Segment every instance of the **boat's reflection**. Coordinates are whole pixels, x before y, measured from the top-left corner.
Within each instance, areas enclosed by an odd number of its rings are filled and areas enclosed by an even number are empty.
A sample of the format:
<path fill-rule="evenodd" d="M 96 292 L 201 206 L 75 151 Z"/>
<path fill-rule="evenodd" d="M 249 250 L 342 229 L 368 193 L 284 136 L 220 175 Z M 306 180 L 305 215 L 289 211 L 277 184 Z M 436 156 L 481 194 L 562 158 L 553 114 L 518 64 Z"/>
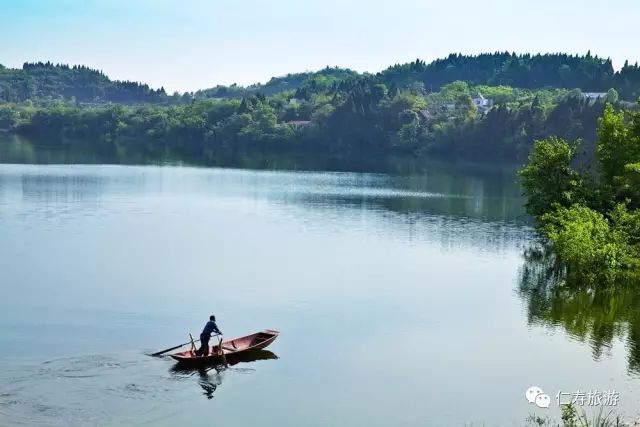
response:
<path fill-rule="evenodd" d="M 198 375 L 198 384 L 204 391 L 204 396 L 208 399 L 212 399 L 216 390 L 222 383 L 222 377 L 221 373 L 229 368 L 239 364 L 252 362 L 262 360 L 267 360 L 278 359 L 277 355 L 270 351 L 266 350 L 254 350 L 256 351 L 245 352 L 235 355 L 231 355 L 227 357 L 227 364 L 218 363 L 214 363 L 196 368 L 183 366 L 179 364 L 175 364 L 171 369 L 172 374 L 180 376 L 193 376 Z"/>

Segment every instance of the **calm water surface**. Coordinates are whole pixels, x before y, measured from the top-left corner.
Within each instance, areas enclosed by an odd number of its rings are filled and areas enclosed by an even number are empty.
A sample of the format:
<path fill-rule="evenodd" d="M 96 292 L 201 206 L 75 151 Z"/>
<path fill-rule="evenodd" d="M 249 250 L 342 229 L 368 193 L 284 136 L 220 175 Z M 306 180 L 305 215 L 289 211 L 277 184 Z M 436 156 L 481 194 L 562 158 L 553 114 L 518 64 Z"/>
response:
<path fill-rule="evenodd" d="M 99 426 L 153 425 L 316 426 L 522 425 L 528 414 L 557 416 L 557 409 L 537 410 L 524 400 L 524 389 L 535 383 L 554 397 L 558 390 L 615 389 L 621 393 L 620 411 L 636 416 L 640 407 L 635 347 L 627 332 L 628 319 L 617 320 L 601 340 L 588 328 L 595 323 L 587 314 L 580 333 L 568 326 L 575 323 L 572 315 L 547 316 L 554 299 L 530 277 L 537 261 L 526 255 L 533 237 L 512 171 L 492 171 L 487 168 L 434 164 L 415 174 L 304 173 L 180 167 L 75 165 L 0 165 L 0 349 L 0 425 Z M 176 372 L 170 360 L 147 357 L 144 353 L 186 341 L 188 332 L 198 333 L 210 313 L 215 313 L 226 337 L 238 336 L 271 327 L 282 331 L 266 360 L 237 364 L 221 372 Z"/>

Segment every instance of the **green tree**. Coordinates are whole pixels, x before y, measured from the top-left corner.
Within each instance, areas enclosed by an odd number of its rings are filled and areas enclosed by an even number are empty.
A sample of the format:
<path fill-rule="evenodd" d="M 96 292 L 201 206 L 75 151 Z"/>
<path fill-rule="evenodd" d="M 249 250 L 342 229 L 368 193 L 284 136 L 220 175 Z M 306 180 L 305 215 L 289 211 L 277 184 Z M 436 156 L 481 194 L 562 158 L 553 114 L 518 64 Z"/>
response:
<path fill-rule="evenodd" d="M 610 213 L 610 216 L 615 229 L 622 233 L 625 237 L 626 241 L 635 246 L 637 250 L 640 250 L 640 210 L 628 211 L 626 203 L 618 203 Z"/>
<path fill-rule="evenodd" d="M 610 88 L 607 92 L 606 98 L 607 102 L 614 104 L 618 102 L 619 100 L 619 95 L 615 88 Z"/>
<path fill-rule="evenodd" d="M 17 124 L 18 120 L 18 113 L 15 109 L 8 107 L 4 107 L 0 106 L 0 129 L 11 129 Z"/>
<path fill-rule="evenodd" d="M 377 104 L 381 101 L 386 98 L 388 94 L 388 90 L 386 85 L 381 83 L 372 86 L 371 92 L 372 92 L 373 101 L 376 105 Z"/>
<path fill-rule="evenodd" d="M 634 168 L 626 169 L 626 164 L 640 163 L 640 136 L 634 132 L 634 127 L 626 121 L 625 112 L 615 110 L 611 104 L 607 104 L 602 117 L 599 121 L 597 152 L 602 183 L 606 186 L 609 194 L 620 201 L 627 195 L 624 189 L 626 183 L 625 174 L 627 179 L 634 175 Z"/>
<path fill-rule="evenodd" d="M 632 252 L 623 233 L 618 230 L 612 228 L 603 215 L 584 206 L 574 205 L 568 208 L 559 207 L 554 211 L 547 213 L 543 216 L 544 230 L 551 241 L 553 249 L 560 261 L 566 264 L 570 275 L 594 283 L 607 284 L 614 283 L 624 275 L 625 270 L 632 261 Z"/>
<path fill-rule="evenodd" d="M 571 167 L 576 155 L 579 144 L 578 140 L 571 144 L 559 138 L 552 137 L 547 139 L 536 141 L 528 162 L 519 172 L 527 200 L 525 206 L 528 212 L 532 215 L 539 218 L 546 213 L 554 209 L 554 206 L 558 205 L 567 207 L 582 200 L 584 192 L 584 180 L 580 174 Z"/>

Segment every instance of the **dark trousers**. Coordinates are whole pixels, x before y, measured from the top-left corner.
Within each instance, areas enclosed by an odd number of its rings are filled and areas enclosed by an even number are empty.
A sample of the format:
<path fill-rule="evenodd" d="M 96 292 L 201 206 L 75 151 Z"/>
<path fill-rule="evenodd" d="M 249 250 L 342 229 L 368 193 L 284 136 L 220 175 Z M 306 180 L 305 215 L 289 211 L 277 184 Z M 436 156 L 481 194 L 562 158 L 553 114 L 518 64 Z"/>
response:
<path fill-rule="evenodd" d="M 196 351 L 196 355 L 201 356 L 207 356 L 209 353 L 209 344 L 210 336 L 209 336 L 205 334 L 201 334 L 200 337 L 201 347 Z"/>

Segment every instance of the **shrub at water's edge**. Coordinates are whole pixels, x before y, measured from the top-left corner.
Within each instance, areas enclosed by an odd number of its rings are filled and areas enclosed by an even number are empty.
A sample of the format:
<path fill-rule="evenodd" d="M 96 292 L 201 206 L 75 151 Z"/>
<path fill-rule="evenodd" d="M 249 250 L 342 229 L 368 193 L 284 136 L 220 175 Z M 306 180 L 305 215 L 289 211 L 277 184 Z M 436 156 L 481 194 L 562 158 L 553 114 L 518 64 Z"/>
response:
<path fill-rule="evenodd" d="M 600 213 L 583 205 L 575 204 L 568 208 L 564 207 L 558 207 L 553 211 L 542 215 L 543 231 L 552 242 L 553 248 L 560 260 L 568 265 L 568 273 L 571 278 L 591 283 L 614 282 L 624 279 L 637 254 L 633 249 L 625 235 L 612 224 Z"/>
<path fill-rule="evenodd" d="M 526 206 L 528 212 L 538 220 L 539 229 L 550 241 L 557 258 L 566 267 L 569 279 L 590 284 L 616 283 L 640 278 L 640 112 L 615 111 L 611 105 L 607 105 L 599 122 L 595 171 L 577 159 L 580 143 L 567 141 L 553 137 L 536 142 L 528 163 L 519 172 L 527 201 Z"/>
<path fill-rule="evenodd" d="M 530 427 L 625 427 L 638 426 L 637 422 L 630 423 L 622 420 L 620 416 L 615 414 L 614 411 L 606 412 L 601 408 L 599 412 L 596 412 L 590 416 L 584 411 L 580 411 L 574 406 L 570 404 L 561 406 L 561 422 L 554 421 L 549 417 L 542 417 L 534 415 L 529 416 L 526 421 L 526 425 Z"/>

